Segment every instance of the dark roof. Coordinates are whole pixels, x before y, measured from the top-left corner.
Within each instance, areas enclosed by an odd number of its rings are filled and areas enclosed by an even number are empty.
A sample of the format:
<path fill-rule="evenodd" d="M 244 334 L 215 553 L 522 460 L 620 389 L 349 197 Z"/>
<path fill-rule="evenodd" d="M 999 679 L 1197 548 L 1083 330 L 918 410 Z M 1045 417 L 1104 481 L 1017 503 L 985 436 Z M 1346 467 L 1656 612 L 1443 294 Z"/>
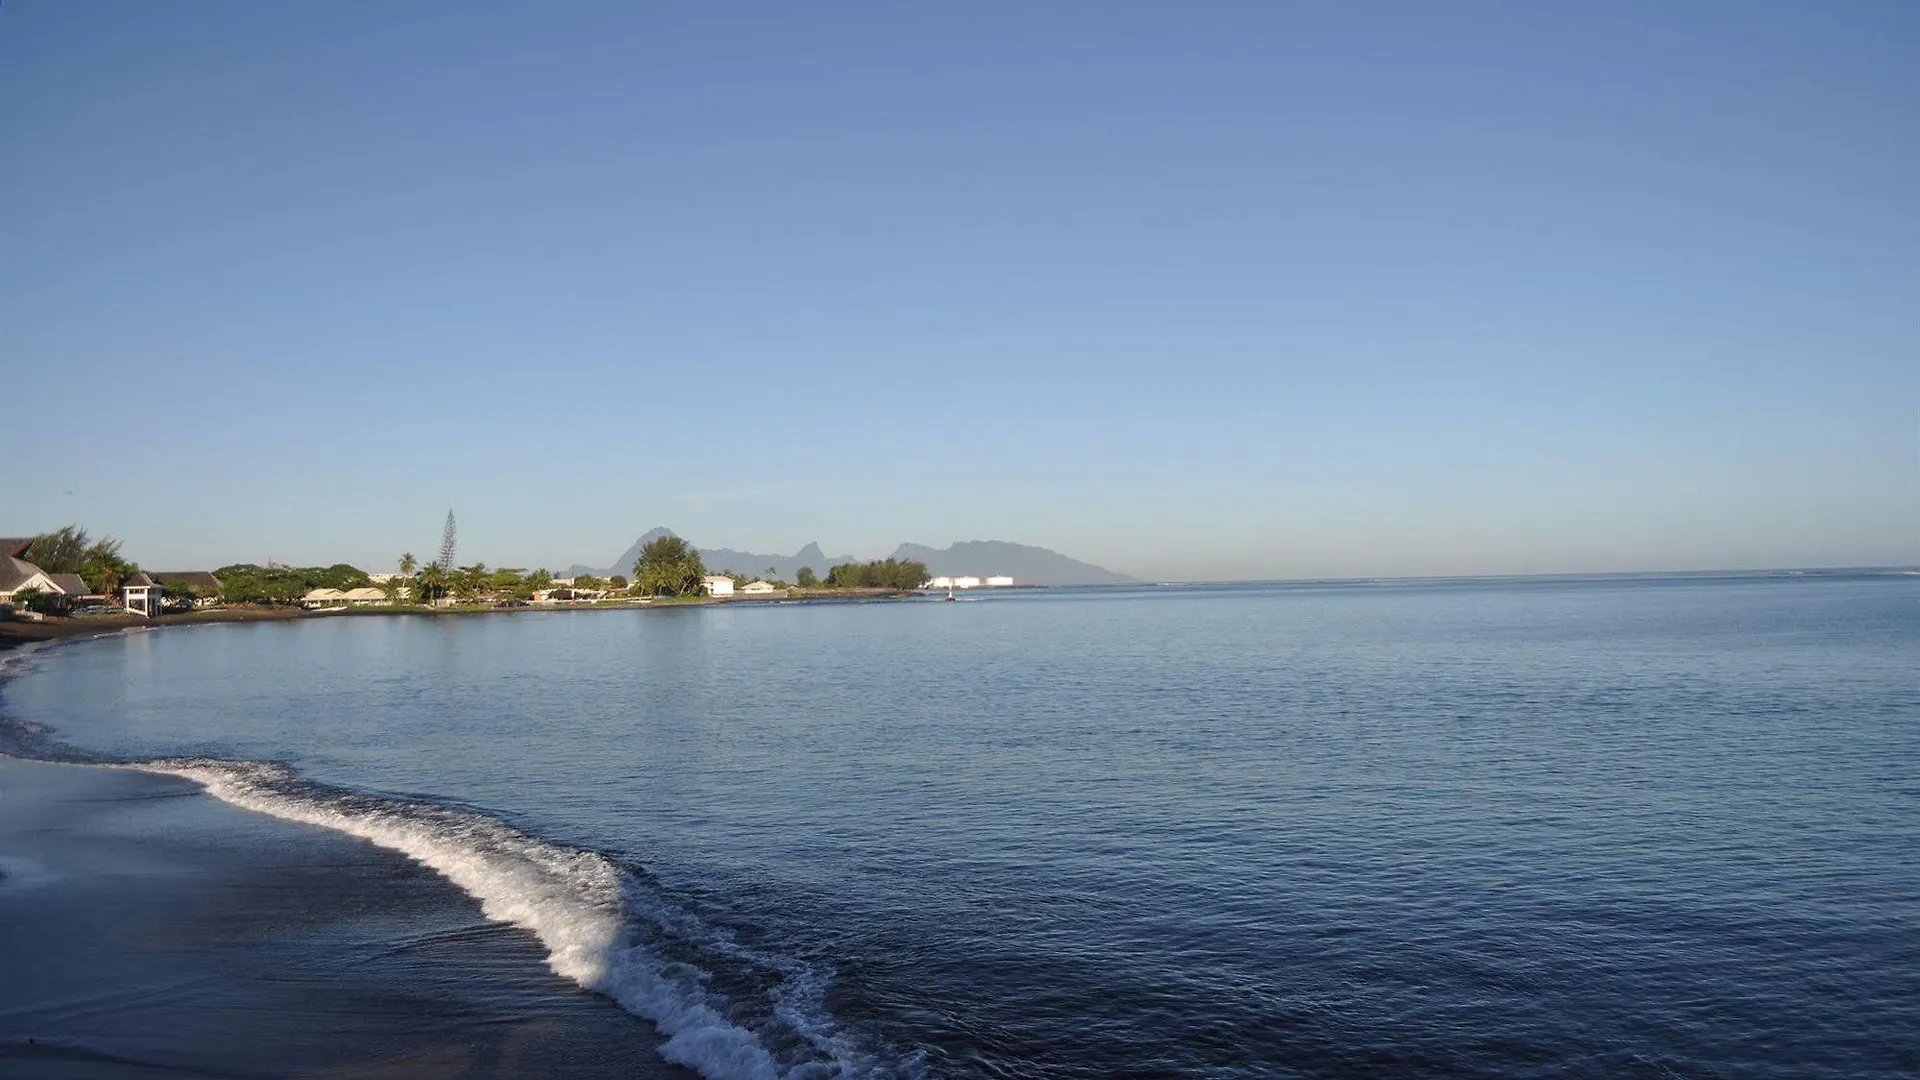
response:
<path fill-rule="evenodd" d="M 23 558 L 27 549 L 36 541 L 37 537 L 17 538 L 0 538 L 0 556 L 9 556 L 15 558 Z"/>
<path fill-rule="evenodd" d="M 85 596 L 94 595 L 94 591 L 87 585 L 79 574 L 69 573 L 49 574 L 48 577 L 61 592 L 69 596 Z"/>
<path fill-rule="evenodd" d="M 10 592 L 41 572 L 38 567 L 12 556 L 0 554 L 0 589 Z"/>
<path fill-rule="evenodd" d="M 156 572 L 151 575 L 154 580 L 164 585 L 184 585 L 198 590 L 218 592 L 224 589 L 222 584 L 210 571 L 173 571 L 171 572 Z"/>
<path fill-rule="evenodd" d="M 153 579 L 145 572 L 137 572 L 123 582 L 123 586 L 141 587 L 144 586 L 152 586 L 154 583 Z"/>

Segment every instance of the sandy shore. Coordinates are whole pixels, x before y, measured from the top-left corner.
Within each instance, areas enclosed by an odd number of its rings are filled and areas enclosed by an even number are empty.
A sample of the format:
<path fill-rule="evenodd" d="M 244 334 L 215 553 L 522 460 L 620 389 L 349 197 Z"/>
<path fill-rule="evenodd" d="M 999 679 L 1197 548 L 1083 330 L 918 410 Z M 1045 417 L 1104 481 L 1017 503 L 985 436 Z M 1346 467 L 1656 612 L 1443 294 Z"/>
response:
<path fill-rule="evenodd" d="M 247 813 L 214 800 L 188 781 L 136 772 L 0 759 L 0 1076 L 26 1078 L 115 1077 L 691 1077 L 658 1057 L 651 1025 L 549 973 L 542 948 L 525 932 L 483 919 L 477 903 L 436 874 L 406 858 L 340 834 Z"/>

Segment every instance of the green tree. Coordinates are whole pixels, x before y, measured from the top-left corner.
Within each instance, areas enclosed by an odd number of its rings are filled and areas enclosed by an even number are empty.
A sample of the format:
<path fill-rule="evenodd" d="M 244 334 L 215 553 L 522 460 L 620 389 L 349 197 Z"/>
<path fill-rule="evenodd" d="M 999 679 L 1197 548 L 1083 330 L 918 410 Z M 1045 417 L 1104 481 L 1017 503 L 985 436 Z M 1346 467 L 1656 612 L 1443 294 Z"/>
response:
<path fill-rule="evenodd" d="M 607 580 L 607 584 L 612 590 L 622 591 L 626 590 L 630 584 L 629 580 L 626 576 L 619 574 L 613 574 Z"/>
<path fill-rule="evenodd" d="M 906 590 L 918 588 L 928 580 L 928 572 L 924 563 L 914 560 L 900 560 L 890 558 L 866 563 L 847 563 L 830 568 L 825 584 L 831 587 L 849 587 Z"/>
<path fill-rule="evenodd" d="M 409 552 L 402 555 L 398 561 L 400 572 L 403 576 L 411 577 L 419 565 L 413 553 Z"/>
<path fill-rule="evenodd" d="M 50 573 L 77 573 L 84 579 L 90 590 L 109 597 L 115 594 L 123 582 L 137 571 L 138 567 L 121 557 L 121 542 L 110 536 L 93 541 L 85 529 L 73 523 L 35 539 L 25 552 L 25 560 Z"/>
<path fill-rule="evenodd" d="M 48 605 L 51 596 L 36 587 L 27 587 L 16 590 L 12 595 L 11 603 L 17 608 L 32 611 L 44 610 Z"/>
<path fill-rule="evenodd" d="M 93 544 L 88 550 L 79 573 L 90 589 L 98 594 L 111 597 L 117 594 L 122 584 L 139 571 L 138 566 L 119 557 L 119 542 L 110 538 Z"/>
<path fill-rule="evenodd" d="M 429 563 L 421 568 L 415 579 L 415 601 L 430 604 L 445 597 L 450 590 L 451 584 L 448 574 L 436 563 Z"/>
<path fill-rule="evenodd" d="M 484 563 L 477 563 L 469 566 L 458 568 L 451 577 L 454 591 L 463 600 L 472 600 L 478 598 L 487 591 L 491 575 Z"/>
<path fill-rule="evenodd" d="M 186 582 L 161 583 L 160 589 L 168 607 L 186 610 L 190 610 L 200 597 L 199 591 Z"/>
<path fill-rule="evenodd" d="M 24 560 L 49 573 L 83 573 L 90 555 L 96 548 L 116 556 L 121 544 L 111 537 L 105 538 L 97 544 L 91 540 L 86 530 L 73 523 L 52 532 L 36 537 L 25 553 Z"/>
<path fill-rule="evenodd" d="M 814 588 L 819 584 L 818 577 L 811 566 L 803 566 L 798 569 L 796 577 L 796 584 L 802 588 Z"/>
<path fill-rule="evenodd" d="M 681 596 L 698 595 L 705 569 L 698 551 L 680 537 L 668 535 L 655 538 L 644 546 L 633 568 L 635 584 L 645 596 Z"/>
<path fill-rule="evenodd" d="M 457 546 L 457 527 L 454 513 L 450 507 L 443 529 L 442 543 L 439 556 L 436 561 L 443 573 L 451 575 L 454 571 Z"/>

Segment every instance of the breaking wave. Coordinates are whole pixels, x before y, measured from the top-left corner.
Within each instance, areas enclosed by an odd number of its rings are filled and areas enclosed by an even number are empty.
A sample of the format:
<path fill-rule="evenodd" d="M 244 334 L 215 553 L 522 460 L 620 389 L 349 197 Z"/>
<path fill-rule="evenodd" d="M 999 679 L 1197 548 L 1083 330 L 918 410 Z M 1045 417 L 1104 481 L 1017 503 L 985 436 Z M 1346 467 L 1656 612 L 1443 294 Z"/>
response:
<path fill-rule="evenodd" d="M 823 1001 L 833 974 L 805 961 L 741 944 L 732 933 L 661 897 L 650 885 L 603 855 L 541 841 L 489 816 L 457 809 L 367 796 L 304 781 L 285 765 L 197 759 L 164 759 L 111 766 L 183 777 L 236 807 L 348 834 L 403 854 L 431 868 L 480 901 L 485 916 L 524 928 L 544 944 L 552 971 L 652 1022 L 664 1038 L 661 1056 L 716 1080 L 798 1080 L 919 1076 L 921 1060 L 877 1049 L 836 1022 Z M 715 988 L 724 967 L 733 982 L 765 988 L 733 999 Z"/>

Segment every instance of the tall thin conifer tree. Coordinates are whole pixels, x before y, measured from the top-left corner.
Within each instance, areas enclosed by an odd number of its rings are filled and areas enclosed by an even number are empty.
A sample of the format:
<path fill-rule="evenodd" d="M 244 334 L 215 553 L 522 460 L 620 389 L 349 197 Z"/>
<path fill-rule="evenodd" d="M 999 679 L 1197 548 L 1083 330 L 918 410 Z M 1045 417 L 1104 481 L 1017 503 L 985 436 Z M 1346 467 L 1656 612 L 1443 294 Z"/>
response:
<path fill-rule="evenodd" d="M 455 516 L 453 510 L 449 509 L 443 531 L 443 538 L 437 564 L 443 572 L 450 572 L 454 569 L 457 549 L 457 529 Z"/>

